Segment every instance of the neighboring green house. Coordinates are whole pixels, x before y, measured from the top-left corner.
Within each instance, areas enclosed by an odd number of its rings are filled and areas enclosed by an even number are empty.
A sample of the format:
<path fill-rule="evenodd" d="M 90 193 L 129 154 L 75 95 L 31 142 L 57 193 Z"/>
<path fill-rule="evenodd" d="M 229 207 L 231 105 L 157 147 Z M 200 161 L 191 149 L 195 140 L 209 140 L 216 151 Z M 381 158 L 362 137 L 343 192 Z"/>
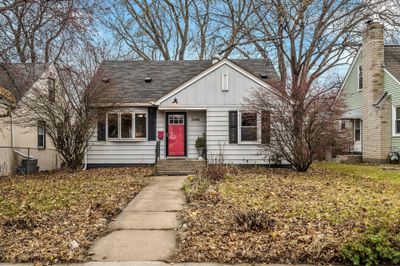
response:
<path fill-rule="evenodd" d="M 341 126 L 342 130 L 350 130 L 352 138 L 349 151 L 362 154 L 362 160 L 368 162 L 385 162 L 391 152 L 400 152 L 400 46 L 392 46 L 384 45 L 384 29 L 383 25 L 377 22 L 372 22 L 367 27 L 364 33 L 362 46 L 355 57 L 343 83 L 339 97 L 344 101 L 347 111 L 344 115 Z"/>

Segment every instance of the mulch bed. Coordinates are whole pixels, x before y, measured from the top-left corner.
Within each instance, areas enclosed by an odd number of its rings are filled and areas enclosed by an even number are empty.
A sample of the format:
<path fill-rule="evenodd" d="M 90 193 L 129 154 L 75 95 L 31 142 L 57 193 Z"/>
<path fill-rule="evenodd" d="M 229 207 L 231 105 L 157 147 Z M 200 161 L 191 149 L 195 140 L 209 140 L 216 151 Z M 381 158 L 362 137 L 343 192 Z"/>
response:
<path fill-rule="evenodd" d="M 190 202 L 181 213 L 183 225 L 178 234 L 178 248 L 170 261 L 175 262 L 210 262 L 233 263 L 289 263 L 332 264 L 344 262 L 340 254 L 340 249 L 343 243 L 358 236 L 372 226 L 385 227 L 395 226 L 400 216 L 399 199 L 400 184 L 396 184 L 343 175 L 335 172 L 318 169 L 305 174 L 297 173 L 291 170 L 254 168 L 240 171 L 226 180 L 211 185 L 205 193 Z M 271 226 L 260 231 L 245 230 L 239 226 L 235 218 L 238 213 L 255 209 L 263 210 L 270 221 Z"/>
<path fill-rule="evenodd" d="M 26 176 L 13 176 L 0 179 L 0 261 L 7 262 L 35 262 L 44 263 L 77 262 L 87 261 L 90 255 L 88 251 L 94 239 L 108 231 L 108 224 L 139 191 L 149 182 L 153 170 L 148 167 L 105 169 L 96 169 L 71 173 L 63 171 Z"/>

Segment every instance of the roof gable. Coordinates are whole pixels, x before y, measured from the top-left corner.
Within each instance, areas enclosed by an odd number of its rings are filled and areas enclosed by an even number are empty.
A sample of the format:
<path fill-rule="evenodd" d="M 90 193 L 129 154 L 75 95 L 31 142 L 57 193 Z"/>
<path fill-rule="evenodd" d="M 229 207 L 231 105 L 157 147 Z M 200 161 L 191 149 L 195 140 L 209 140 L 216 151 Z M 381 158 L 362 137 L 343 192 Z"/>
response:
<path fill-rule="evenodd" d="M 38 81 L 43 74 L 49 67 L 45 64 L 9 64 L 5 65 L 0 65 L 0 86 L 6 89 L 13 94 L 17 102 L 19 102 L 30 88 Z"/>
<path fill-rule="evenodd" d="M 231 73 L 228 77 L 229 86 L 229 91 L 233 88 L 240 89 L 243 93 L 235 96 L 235 100 L 242 100 L 245 92 L 252 88 L 261 87 L 269 89 L 273 92 L 272 87 L 260 78 L 256 76 L 227 59 L 223 59 L 191 79 L 176 88 L 156 101 L 155 104 L 160 105 L 172 97 L 180 94 L 187 89 L 192 88 L 195 90 L 197 89 L 195 100 L 197 102 L 202 101 L 199 99 L 213 98 L 225 98 L 226 101 L 227 92 L 222 92 L 218 84 L 222 84 L 221 75 Z M 242 85 L 243 79 L 242 77 L 246 78 L 250 81 L 245 83 L 247 84 L 240 88 L 236 87 Z M 239 84 L 232 84 L 231 78 L 235 78 L 232 75 L 236 76 L 236 82 Z M 216 94 L 214 93 L 217 91 L 225 95 L 224 96 Z M 225 65 L 230 69 L 221 70 Z M 187 92 L 185 94 L 190 94 L 195 91 Z M 211 76 L 216 74 L 218 75 L 211 78 Z M 193 105 L 193 102 L 187 104 Z M 209 81 L 205 80 L 210 77 Z M 210 102 L 217 101 L 214 99 Z M 197 84 L 198 82 L 202 82 L 201 84 Z M 220 72 L 219 75 L 215 72 Z M 212 83 L 212 86 L 208 85 Z"/>
<path fill-rule="evenodd" d="M 214 66 L 211 60 L 186 60 L 182 61 L 104 61 L 101 65 L 96 75 L 95 79 L 105 79 L 109 80 L 102 97 L 101 102 L 106 103 L 112 102 L 117 103 L 150 103 L 159 99 L 200 74 L 201 73 Z M 241 60 L 230 60 L 246 71 L 258 77 L 262 74 L 266 74 L 269 79 L 278 79 L 275 70 L 269 60 L 259 59 L 245 59 Z M 151 82 L 146 82 L 145 78 L 150 78 Z"/>
<path fill-rule="evenodd" d="M 400 81 L 400 46 L 385 46 L 384 51 L 384 57 L 385 67 L 396 79 Z"/>

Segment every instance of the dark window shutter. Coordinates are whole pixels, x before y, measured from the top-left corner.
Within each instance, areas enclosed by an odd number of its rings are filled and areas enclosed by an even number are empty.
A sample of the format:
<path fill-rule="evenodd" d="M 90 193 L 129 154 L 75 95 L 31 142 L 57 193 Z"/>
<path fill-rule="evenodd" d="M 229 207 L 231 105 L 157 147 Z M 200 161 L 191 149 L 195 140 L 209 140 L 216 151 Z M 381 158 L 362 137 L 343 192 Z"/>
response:
<path fill-rule="evenodd" d="M 106 139 L 106 118 L 105 114 L 103 115 L 102 115 L 98 118 L 97 129 L 97 137 L 98 141 L 105 141 Z"/>
<path fill-rule="evenodd" d="M 155 107 L 149 107 L 148 110 L 148 140 L 153 141 L 157 140 L 156 139 L 156 131 L 157 113 L 157 108 Z"/>
<path fill-rule="evenodd" d="M 229 111 L 229 143 L 233 144 L 238 143 L 238 112 L 236 111 Z"/>
<path fill-rule="evenodd" d="M 270 142 L 270 113 L 266 111 L 262 111 L 261 114 L 261 143 L 264 144 L 269 144 Z"/>

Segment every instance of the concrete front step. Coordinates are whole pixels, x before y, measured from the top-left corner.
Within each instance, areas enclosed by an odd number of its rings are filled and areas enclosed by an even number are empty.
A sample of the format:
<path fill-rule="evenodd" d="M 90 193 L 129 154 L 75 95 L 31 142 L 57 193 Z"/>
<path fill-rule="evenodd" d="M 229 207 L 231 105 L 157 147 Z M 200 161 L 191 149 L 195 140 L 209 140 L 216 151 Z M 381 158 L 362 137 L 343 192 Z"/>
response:
<path fill-rule="evenodd" d="M 203 167 L 207 164 L 203 163 L 179 163 L 171 162 L 173 163 L 165 162 L 158 162 L 157 165 L 162 166 L 173 166 L 186 167 L 184 166 L 193 167 Z"/>
<path fill-rule="evenodd" d="M 157 170 L 162 171 L 194 171 L 199 170 L 203 167 L 186 167 L 166 166 L 157 166 Z"/>
<path fill-rule="evenodd" d="M 206 166 L 206 164 L 205 160 L 195 160 L 175 159 L 167 159 L 163 160 L 159 160 L 157 163 L 156 170 L 156 174 L 159 175 L 182 175 L 193 174 L 200 170 Z"/>
<path fill-rule="evenodd" d="M 189 175 L 193 175 L 197 172 L 191 172 L 183 171 L 179 172 L 175 171 L 158 171 L 157 170 L 156 175 L 161 176 L 165 175 L 166 176 L 182 176 Z"/>

